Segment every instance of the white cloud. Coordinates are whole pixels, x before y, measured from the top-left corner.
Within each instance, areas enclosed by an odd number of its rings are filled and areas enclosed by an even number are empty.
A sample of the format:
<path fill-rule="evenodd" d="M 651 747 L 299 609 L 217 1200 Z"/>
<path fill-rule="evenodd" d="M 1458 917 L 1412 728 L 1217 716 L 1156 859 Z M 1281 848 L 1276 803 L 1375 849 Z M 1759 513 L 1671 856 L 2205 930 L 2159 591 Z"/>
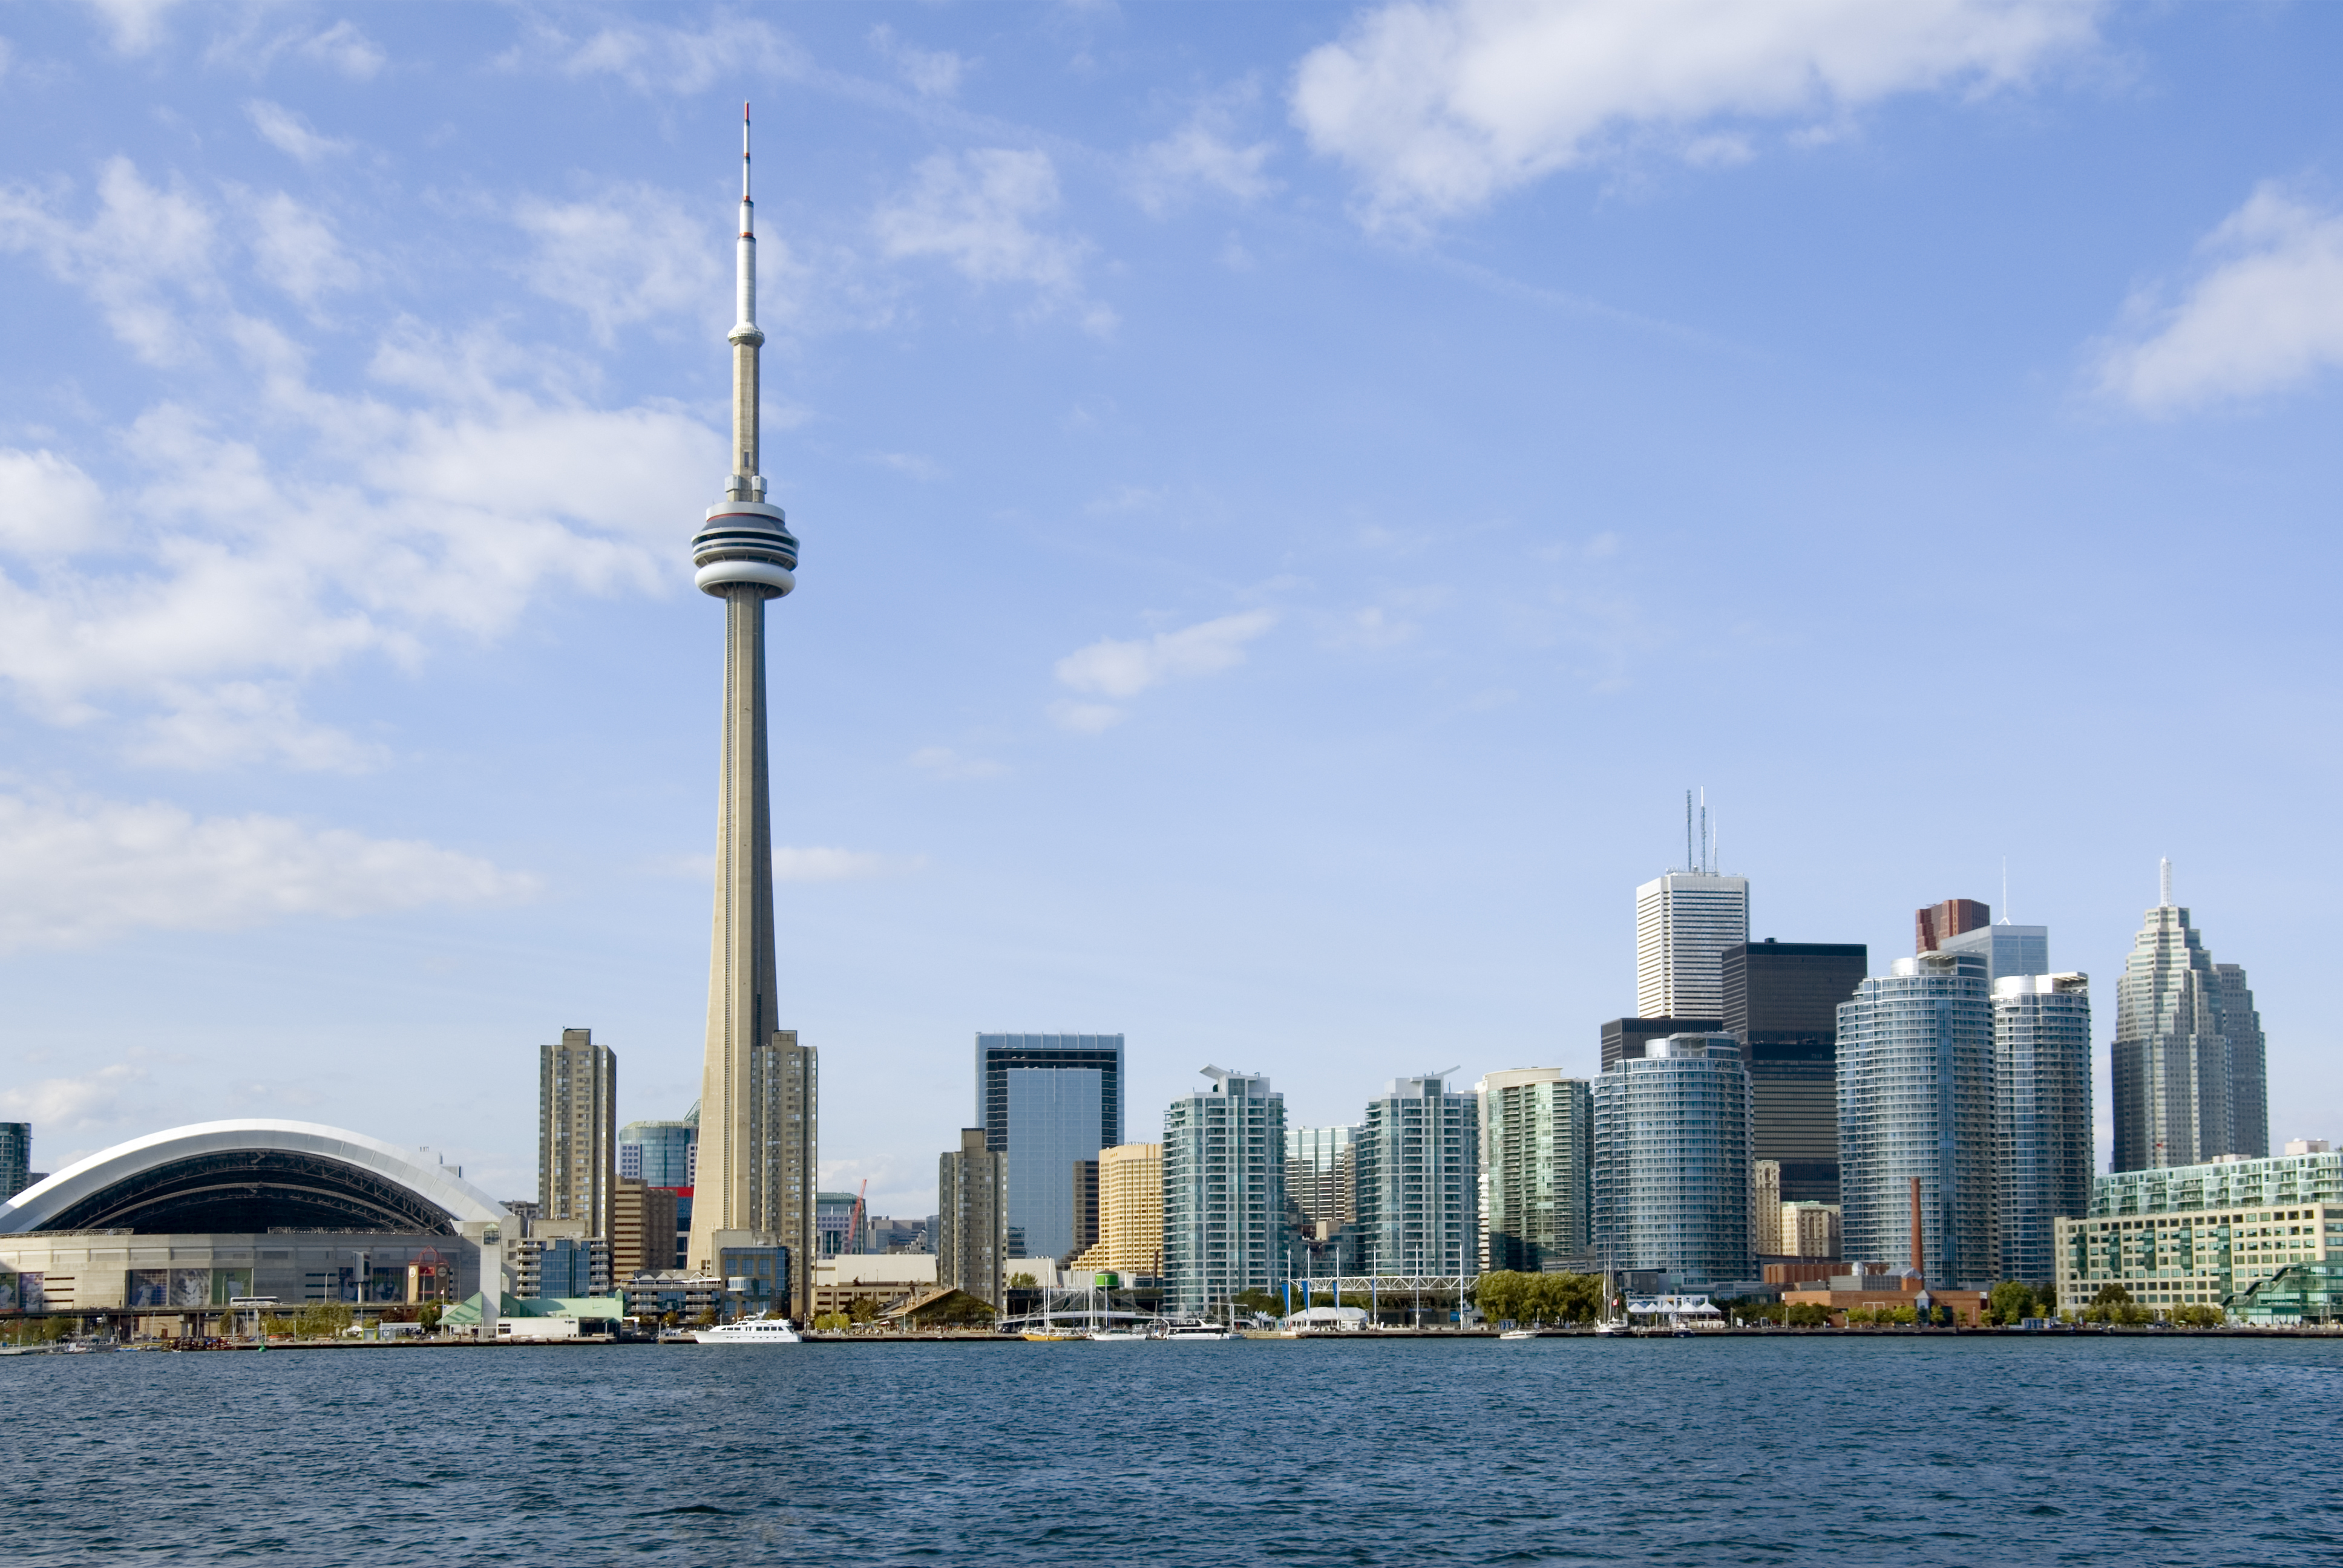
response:
<path fill-rule="evenodd" d="M 2130 306 L 2133 331 L 2101 348 L 2097 368 L 2102 392 L 2148 414 L 2167 414 L 2203 405 L 2290 390 L 2308 383 L 2321 371 L 2343 366 L 2343 215 L 2313 206 L 2267 183 L 2197 246 L 2204 265 L 2177 305 L 2160 308 L 2152 296 L 2137 297 Z"/>
<path fill-rule="evenodd" d="M 55 276 L 82 286 L 99 305 L 116 336 L 150 364 L 171 364 L 186 357 L 191 341 L 180 315 L 188 305 L 216 308 L 222 303 L 215 271 L 216 226 L 210 210 L 183 189 L 166 191 L 146 184 L 128 159 L 116 156 L 103 165 L 97 184 L 98 210 L 87 226 L 76 226 L 53 212 L 49 195 L 23 186 L 0 187 L 0 250 L 30 251 L 41 256 Z"/>
<path fill-rule="evenodd" d="M 1312 50 L 1298 66 L 1291 99 L 1294 118 L 1316 150 L 1348 163 L 1365 183 L 1370 224 L 1470 209 L 1508 188 L 1638 143 L 1656 142 L 1704 161 L 1730 161 L 1749 150 L 1742 133 L 1712 121 L 1756 118 L 1825 123 L 1893 95 L 1963 85 L 1985 90 L 2023 81 L 2051 58 L 2091 43 L 2105 0 L 1395 0 L 1360 17 L 1342 38 Z"/>
<path fill-rule="evenodd" d="M 248 198 L 246 205 L 251 226 L 248 238 L 257 268 L 265 279 L 305 305 L 313 305 L 321 295 L 352 287 L 359 281 L 359 271 L 328 225 L 309 206 L 279 190 L 265 197 Z"/>
<path fill-rule="evenodd" d="M 956 780 L 1002 777 L 1008 770 L 1002 764 L 988 759 L 968 756 L 949 748 L 938 746 L 923 748 L 914 752 L 910 759 L 911 765 L 940 779 Z"/>
<path fill-rule="evenodd" d="M 1243 662 L 1246 645 L 1270 629 L 1277 618 L 1272 611 L 1260 609 L 1230 615 L 1143 639 L 1101 639 L 1058 660 L 1054 672 L 1059 682 L 1071 691 L 1123 701 L 1168 680 L 1218 673 Z M 1051 716 L 1062 728 L 1094 734 L 1120 721 L 1123 712 L 1110 704 L 1061 700 L 1051 707 Z"/>
<path fill-rule="evenodd" d="M 156 693 L 166 710 L 149 717 L 126 749 L 131 759 L 154 766 L 202 769 L 261 759 L 307 771 L 364 772 L 388 760 L 385 748 L 363 743 L 340 731 L 308 722 L 301 714 L 291 682 L 229 680 L 209 687 L 162 683 Z"/>
<path fill-rule="evenodd" d="M 305 166 L 313 166 L 327 156 L 348 152 L 352 145 L 347 140 L 329 137 L 316 131 L 303 116 L 268 100 L 252 99 L 246 104 L 246 116 L 263 139 Z"/>
<path fill-rule="evenodd" d="M 125 54 L 143 54 L 154 48 L 163 38 L 165 15 L 178 4 L 178 0 L 85 0 L 112 33 L 115 48 Z"/>
<path fill-rule="evenodd" d="M 720 16 L 703 31 L 651 25 L 608 27 L 576 44 L 558 33 L 542 33 L 537 41 L 511 51 L 498 63 L 508 69 L 534 69 L 549 54 L 561 72 L 571 76 L 607 75 L 619 78 L 639 93 L 698 94 L 720 78 L 801 77 L 810 68 L 807 58 L 794 44 L 762 22 Z"/>
<path fill-rule="evenodd" d="M 1051 703 L 1048 710 L 1051 719 L 1062 728 L 1081 734 L 1099 734 L 1122 721 L 1128 716 L 1124 710 L 1110 704 L 1087 703 L 1061 699 Z"/>
<path fill-rule="evenodd" d="M 1018 283 L 1031 285 L 1049 305 L 1068 304 L 1079 308 L 1086 327 L 1100 333 L 1112 328 L 1112 313 L 1081 300 L 1081 268 L 1091 247 L 1081 239 L 1041 231 L 1033 224 L 1061 206 L 1056 166 L 1046 153 L 990 147 L 957 156 L 940 152 L 919 164 L 910 190 L 879 210 L 873 222 L 883 251 L 890 258 L 939 257 L 977 284 Z"/>
<path fill-rule="evenodd" d="M 952 96 L 969 63 L 950 51 L 927 51 L 903 43 L 890 26 L 883 24 L 874 27 L 869 35 L 872 47 L 890 60 L 906 81 L 922 95 L 940 98 Z"/>
<path fill-rule="evenodd" d="M 503 901 L 528 897 L 535 889 L 533 879 L 420 841 L 376 839 L 264 815 L 200 819 L 176 806 L 0 794 L 0 949 L 87 945 L 137 930 L 227 930 L 293 916 L 344 918 L 435 905 Z"/>
<path fill-rule="evenodd" d="M 773 874 L 776 881 L 797 882 L 858 879 L 902 874 L 924 868 L 924 858 L 890 856 L 831 847 L 776 847 L 773 852 Z"/>
<path fill-rule="evenodd" d="M 609 344 L 618 327 L 665 313 L 705 311 L 712 301 L 729 300 L 729 280 L 712 243 L 715 233 L 704 213 L 695 217 L 676 196 L 650 186 L 621 184 L 597 201 L 561 205 L 528 198 L 517 208 L 517 221 L 538 243 L 524 273 L 536 291 L 583 312 L 598 341 Z M 760 272 L 786 261 L 786 250 L 776 239 L 760 241 Z"/>
<path fill-rule="evenodd" d="M 1141 148 L 1131 158 L 1132 194 L 1145 210 L 1159 217 L 1176 208 L 1192 193 L 1207 191 L 1249 204 L 1274 192 L 1277 184 L 1262 171 L 1274 148 L 1265 140 L 1240 146 L 1234 125 L 1236 108 L 1254 96 L 1249 89 L 1202 103 L 1172 135 Z"/>
<path fill-rule="evenodd" d="M 95 481 L 73 463 L 47 450 L 27 451 L 0 447 L 0 549 L 40 557 L 68 553 L 98 541 L 104 512 L 102 494 Z"/>
<path fill-rule="evenodd" d="M 298 43 L 297 52 L 307 58 L 327 65 L 355 80 L 367 80 L 377 73 L 387 59 L 386 53 L 362 32 L 355 24 L 346 19 Z"/>
<path fill-rule="evenodd" d="M 146 1070 L 129 1063 L 115 1063 L 79 1076 L 46 1079 L 26 1088 L 0 1091 L 0 1113 L 9 1119 L 35 1122 L 44 1131 L 66 1131 L 122 1119 L 128 1091 L 146 1079 Z"/>

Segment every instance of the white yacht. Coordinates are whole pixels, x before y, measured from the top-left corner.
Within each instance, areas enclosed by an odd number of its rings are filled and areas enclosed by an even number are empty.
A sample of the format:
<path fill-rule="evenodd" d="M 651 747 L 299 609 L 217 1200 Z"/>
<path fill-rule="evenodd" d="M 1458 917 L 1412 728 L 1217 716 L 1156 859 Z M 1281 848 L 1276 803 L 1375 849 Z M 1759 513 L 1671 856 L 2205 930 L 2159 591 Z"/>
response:
<path fill-rule="evenodd" d="M 1204 1322 L 1173 1323 L 1161 1332 L 1161 1339 L 1172 1342 L 1203 1342 L 1233 1340 L 1239 1337 L 1235 1332 L 1223 1324 Z"/>
<path fill-rule="evenodd" d="M 699 1343 L 727 1345 L 753 1344 L 795 1344 L 800 1342 L 800 1336 L 788 1320 L 753 1319 L 694 1331 L 694 1337 Z"/>

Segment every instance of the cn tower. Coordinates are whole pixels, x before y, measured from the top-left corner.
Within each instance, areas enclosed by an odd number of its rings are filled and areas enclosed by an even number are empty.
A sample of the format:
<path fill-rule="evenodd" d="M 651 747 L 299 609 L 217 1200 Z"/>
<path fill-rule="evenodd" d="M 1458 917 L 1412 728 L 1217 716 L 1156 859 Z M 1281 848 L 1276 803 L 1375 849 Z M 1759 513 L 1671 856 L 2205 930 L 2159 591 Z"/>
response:
<path fill-rule="evenodd" d="M 732 347 L 731 474 L 692 544 L 697 587 L 724 602 L 726 620 L 712 936 L 703 1081 L 689 1265 L 703 1276 L 719 1272 L 723 1247 L 779 1243 L 790 1249 L 786 1312 L 801 1322 L 809 1317 L 816 1231 L 817 1073 L 814 1050 L 799 1045 L 795 1030 L 779 1028 L 768 751 L 765 605 L 792 591 L 799 548 L 779 508 L 769 503 L 759 449 L 759 352 L 765 338 L 755 319 L 756 273 L 748 110 L 744 106 L 737 279 L 738 319 L 727 337 Z"/>

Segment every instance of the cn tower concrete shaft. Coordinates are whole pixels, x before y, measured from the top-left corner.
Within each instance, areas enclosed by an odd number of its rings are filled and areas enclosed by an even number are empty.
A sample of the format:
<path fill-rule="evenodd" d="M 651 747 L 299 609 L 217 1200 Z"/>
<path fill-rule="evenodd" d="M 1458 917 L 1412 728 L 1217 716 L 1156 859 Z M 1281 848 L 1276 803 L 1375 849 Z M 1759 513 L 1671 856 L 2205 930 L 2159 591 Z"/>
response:
<path fill-rule="evenodd" d="M 739 320 L 727 337 L 733 348 L 733 473 L 693 544 L 697 585 L 725 603 L 726 625 L 711 955 L 696 1176 L 687 1264 L 703 1276 L 740 1277 L 726 1258 L 728 1250 L 788 1247 L 787 1289 L 763 1298 L 765 1304 L 802 1321 L 809 1315 L 816 1231 L 818 1085 L 814 1050 L 779 1025 L 773 903 L 765 638 L 765 605 L 792 590 L 798 547 L 779 508 L 767 504 L 759 429 L 759 353 L 765 337 L 755 322 L 755 246 L 745 110 L 738 268 Z M 740 1305 L 754 1309 L 759 1297 L 753 1284 Z"/>

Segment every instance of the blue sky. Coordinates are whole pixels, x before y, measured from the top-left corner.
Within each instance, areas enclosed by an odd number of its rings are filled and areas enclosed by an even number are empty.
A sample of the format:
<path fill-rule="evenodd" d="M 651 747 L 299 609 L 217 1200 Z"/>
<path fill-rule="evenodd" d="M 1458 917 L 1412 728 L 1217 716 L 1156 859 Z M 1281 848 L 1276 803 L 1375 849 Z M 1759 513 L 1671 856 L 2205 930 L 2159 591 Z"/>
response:
<path fill-rule="evenodd" d="M 1753 878 L 1755 934 L 1907 951 L 1916 905 L 1980 897 L 2051 927 L 2053 962 L 2094 977 L 2103 1129 L 2115 980 L 2166 855 L 2215 957 L 2247 965 L 2269 1032 L 2274 1137 L 2341 1134 L 2320 849 L 2337 759 L 2332 592 L 2343 334 L 2343 14 L 2316 5 L 2127 6 L 2077 0 L 1584 0 L 1551 5 L 216 8 L 121 0 L 0 9 L 0 1113 L 32 1119 L 42 1168 L 163 1125 L 231 1114 L 299 1116 L 442 1148 L 500 1195 L 534 1191 L 535 1046 L 580 1024 L 618 1049 L 623 1118 L 678 1115 L 696 1094 L 706 984 L 720 609 L 690 589 L 686 541 L 721 484 L 736 116 L 757 103 L 769 475 L 804 545 L 799 588 L 770 621 L 784 1012 L 822 1052 L 824 1181 L 924 1214 L 981 1030 L 1126 1031 L 1134 1137 L 1210 1062 L 1272 1074 L 1297 1123 L 1348 1120 L 1384 1079 L 1433 1067 L 1594 1066 L 1597 1023 L 1633 1010 L 1632 887 L 1681 859 L 1682 791 L 1706 789 L 1729 869 Z"/>

